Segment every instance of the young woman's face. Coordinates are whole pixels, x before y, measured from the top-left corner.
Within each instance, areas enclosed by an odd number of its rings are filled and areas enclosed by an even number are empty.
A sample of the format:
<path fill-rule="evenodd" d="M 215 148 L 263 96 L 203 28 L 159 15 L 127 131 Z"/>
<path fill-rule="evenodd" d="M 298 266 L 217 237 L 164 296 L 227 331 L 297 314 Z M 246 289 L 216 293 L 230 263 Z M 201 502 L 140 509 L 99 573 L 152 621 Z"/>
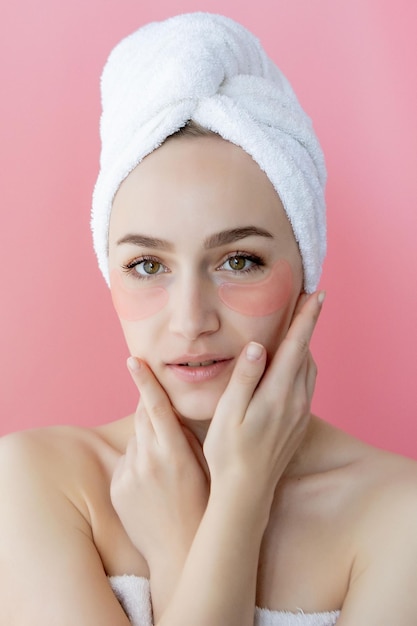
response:
<path fill-rule="evenodd" d="M 269 180 L 250 156 L 238 147 L 218 137 L 184 137 L 171 139 L 145 159 L 122 183 L 114 199 L 109 232 L 109 265 L 112 297 L 131 354 L 145 360 L 165 389 L 178 413 L 186 419 L 205 420 L 212 418 L 217 402 L 228 382 L 237 358 L 244 346 L 251 340 L 264 344 L 271 359 L 289 326 L 303 283 L 301 258 L 291 228 L 279 199 Z"/>

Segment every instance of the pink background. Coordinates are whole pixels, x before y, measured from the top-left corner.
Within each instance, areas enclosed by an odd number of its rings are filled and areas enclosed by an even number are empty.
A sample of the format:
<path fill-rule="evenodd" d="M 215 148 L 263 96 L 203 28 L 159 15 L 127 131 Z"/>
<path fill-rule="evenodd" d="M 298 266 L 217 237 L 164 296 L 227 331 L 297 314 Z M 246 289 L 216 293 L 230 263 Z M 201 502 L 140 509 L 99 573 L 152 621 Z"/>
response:
<path fill-rule="evenodd" d="M 323 418 L 373 443 L 417 458 L 416 364 L 417 258 L 416 166 L 417 136 L 416 36 L 417 5 L 407 0 L 350 0 L 258 0 L 254 4 L 237 0 L 76 0 L 69 2 L 23 0 L 3 4 L 0 25 L 0 138 L 0 296 L 0 434 L 19 429 L 58 423 L 96 424 L 123 416 L 134 408 L 137 396 L 125 367 L 126 350 L 107 289 L 96 267 L 89 234 L 90 198 L 98 167 L 99 74 L 109 50 L 120 38 L 146 22 L 181 12 L 203 10 L 223 13 L 240 21 L 260 37 L 268 51 L 289 77 L 313 121 L 327 156 L 329 175 L 328 195 L 329 249 L 322 285 L 329 292 L 314 344 L 314 353 L 320 369 L 314 408 Z"/>

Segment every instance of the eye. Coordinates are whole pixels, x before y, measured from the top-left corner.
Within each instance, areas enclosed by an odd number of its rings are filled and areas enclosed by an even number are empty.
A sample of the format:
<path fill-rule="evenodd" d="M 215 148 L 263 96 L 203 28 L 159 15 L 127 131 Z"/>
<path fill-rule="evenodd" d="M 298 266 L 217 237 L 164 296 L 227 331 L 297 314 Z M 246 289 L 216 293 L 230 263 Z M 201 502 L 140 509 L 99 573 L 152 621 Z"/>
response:
<path fill-rule="evenodd" d="M 228 264 L 230 268 L 231 269 L 237 271 L 241 270 L 246 269 L 249 264 L 251 264 L 250 260 L 247 258 L 243 256 L 234 256 L 232 257 L 231 257 L 227 260 L 225 265 Z"/>
<path fill-rule="evenodd" d="M 157 258 L 149 257 L 142 257 L 133 260 L 127 264 L 122 266 L 123 271 L 127 274 L 138 279 L 147 279 L 169 271 L 167 267 L 160 262 Z"/>
<path fill-rule="evenodd" d="M 135 264 L 134 268 L 137 273 L 143 275 L 154 275 L 159 273 L 164 268 L 160 262 L 150 259 L 145 259 L 136 264 Z"/>
<path fill-rule="evenodd" d="M 259 257 L 252 255 L 236 253 L 227 258 L 222 264 L 219 269 L 240 273 L 244 273 L 252 271 L 260 268 L 260 266 L 264 265 L 263 261 Z"/>

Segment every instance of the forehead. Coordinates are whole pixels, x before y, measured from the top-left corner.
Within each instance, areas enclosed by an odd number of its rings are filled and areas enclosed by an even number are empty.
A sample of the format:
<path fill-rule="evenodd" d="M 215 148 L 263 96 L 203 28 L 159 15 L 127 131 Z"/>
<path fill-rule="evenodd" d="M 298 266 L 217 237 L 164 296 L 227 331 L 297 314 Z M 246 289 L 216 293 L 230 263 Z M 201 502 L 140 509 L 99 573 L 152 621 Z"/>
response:
<path fill-rule="evenodd" d="M 124 235 L 127 229 L 171 239 L 177 230 L 183 228 L 192 229 L 194 236 L 208 237 L 210 233 L 251 223 L 263 228 L 273 230 L 275 235 L 293 240 L 293 233 L 279 198 L 270 181 L 254 160 L 239 147 L 216 136 L 172 138 L 144 159 L 122 183 L 114 199 L 110 227 L 110 241 Z"/>

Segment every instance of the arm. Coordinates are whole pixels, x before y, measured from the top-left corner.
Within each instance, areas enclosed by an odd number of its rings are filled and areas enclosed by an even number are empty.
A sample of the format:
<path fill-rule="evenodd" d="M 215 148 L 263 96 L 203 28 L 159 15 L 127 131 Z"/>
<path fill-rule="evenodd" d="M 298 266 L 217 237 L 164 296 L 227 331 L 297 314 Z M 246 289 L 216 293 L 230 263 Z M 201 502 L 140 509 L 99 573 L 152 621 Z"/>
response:
<path fill-rule="evenodd" d="M 169 601 L 207 504 L 209 490 L 207 468 L 201 446 L 195 437 L 180 424 L 165 393 L 145 364 L 135 363 L 132 374 L 135 381 L 140 381 L 141 398 L 135 416 L 135 435 L 128 443 L 125 455 L 120 458 L 114 472 L 111 484 L 111 497 L 113 505 L 134 545 L 152 567 L 150 571 L 150 581 L 154 619 L 158 619 Z M 148 412 L 153 416 L 153 420 L 149 419 Z"/>
<path fill-rule="evenodd" d="M 82 514 L 61 489 L 59 482 L 59 466 L 54 464 L 54 457 L 36 433 L 19 433 L 3 438 L 0 442 L 0 499 L 1 503 L 0 532 L 2 538 L 0 544 L 1 582 L 0 623 L 16 626 L 28 626 L 34 623 L 46 626 L 73 626 L 128 626 L 129 622 L 110 588 L 99 556 L 92 540 L 90 526 Z"/>
<path fill-rule="evenodd" d="M 225 624 L 229 626 L 253 625 L 258 560 L 261 541 L 267 522 L 276 485 L 298 446 L 309 420 L 311 399 L 314 387 L 315 369 L 310 357 L 308 346 L 321 307 L 317 295 L 310 298 L 296 317 L 289 332 L 264 376 L 266 357 L 264 349 L 258 359 L 247 358 L 245 350 L 239 359 L 231 380 L 217 407 L 204 447 L 211 477 L 211 488 L 208 504 L 194 538 L 189 538 L 190 548 L 184 566 L 177 562 L 178 582 L 172 589 L 164 610 L 156 615 L 157 626 L 175 626 Z M 157 577 L 169 555 L 169 531 L 162 543 L 155 541 L 150 545 L 144 532 L 144 511 L 152 509 L 152 497 L 146 500 L 147 506 L 141 506 L 146 483 L 153 473 L 155 457 L 151 463 L 143 463 L 144 439 L 138 436 L 133 445 L 135 453 L 127 459 L 112 483 L 112 500 L 132 540 L 147 560 L 152 576 Z M 149 401 L 149 387 L 156 386 L 145 365 L 135 373 L 135 380 L 141 392 L 149 427 L 155 440 L 164 441 L 168 449 L 173 436 L 168 431 L 175 422 L 169 415 L 168 400 L 158 388 L 154 389 L 155 396 Z M 137 430 L 143 423 L 143 414 L 137 421 Z M 133 522 L 134 508 L 141 511 Z M 136 498 L 136 505 L 122 506 Z"/>

